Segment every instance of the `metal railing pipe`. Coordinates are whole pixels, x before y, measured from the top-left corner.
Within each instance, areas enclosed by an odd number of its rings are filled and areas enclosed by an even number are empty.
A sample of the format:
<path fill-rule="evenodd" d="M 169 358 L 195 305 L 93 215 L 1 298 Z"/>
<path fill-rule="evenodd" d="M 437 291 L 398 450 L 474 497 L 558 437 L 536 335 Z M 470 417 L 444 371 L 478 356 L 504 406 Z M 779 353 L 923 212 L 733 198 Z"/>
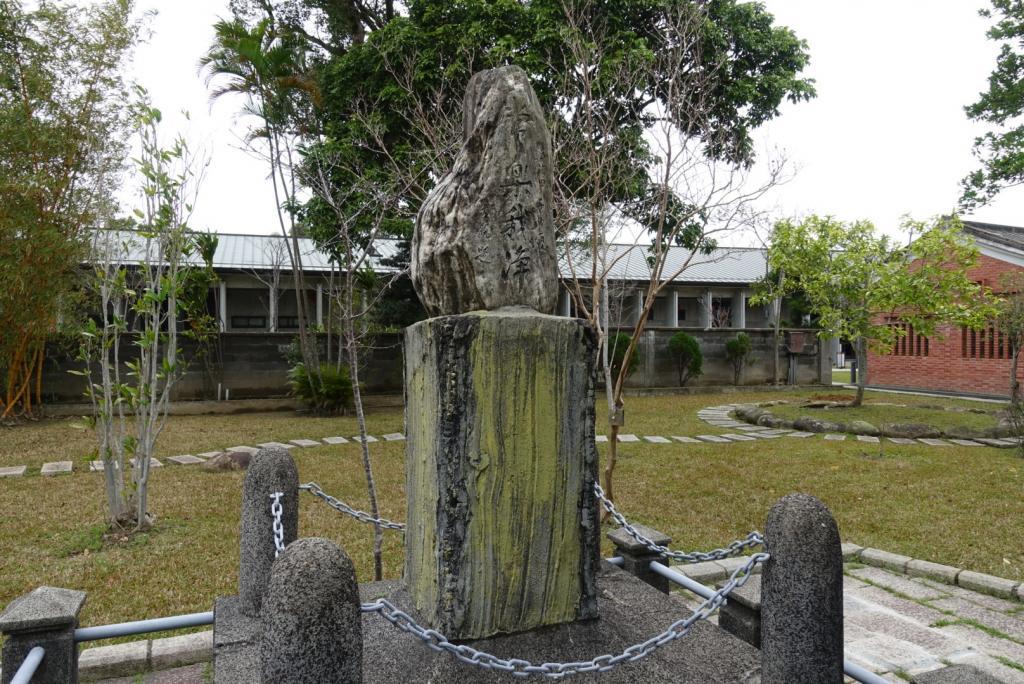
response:
<path fill-rule="evenodd" d="M 622 556 L 616 556 L 614 557 L 606 558 L 605 561 L 615 566 L 620 567 L 624 565 L 624 560 Z"/>
<path fill-rule="evenodd" d="M 690 578 L 679 572 L 672 569 L 657 561 L 650 562 L 651 571 L 689 590 L 705 599 L 709 598 L 715 594 L 714 590 Z"/>
<path fill-rule="evenodd" d="M 40 646 L 34 646 L 28 653 L 20 666 L 11 679 L 9 684 L 29 684 L 37 669 L 42 661 L 45 654 L 44 648 Z"/>
<path fill-rule="evenodd" d="M 844 658 L 843 667 L 844 674 L 864 684 L 885 684 L 889 681 L 872 672 Z"/>
<path fill-rule="evenodd" d="M 213 624 L 214 618 L 214 612 L 205 612 L 144 620 L 76 629 L 74 633 L 74 642 L 80 642 L 119 637 L 205 625 Z"/>

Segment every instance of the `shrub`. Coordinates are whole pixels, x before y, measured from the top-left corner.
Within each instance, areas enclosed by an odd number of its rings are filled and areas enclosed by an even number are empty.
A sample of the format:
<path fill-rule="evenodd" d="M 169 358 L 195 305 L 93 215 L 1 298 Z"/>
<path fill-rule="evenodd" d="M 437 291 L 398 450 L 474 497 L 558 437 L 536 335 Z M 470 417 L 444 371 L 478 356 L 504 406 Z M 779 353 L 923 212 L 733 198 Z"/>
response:
<path fill-rule="evenodd" d="M 320 366 L 321 385 L 318 389 L 314 387 L 315 380 L 310 374 L 304 364 L 300 362 L 291 368 L 288 375 L 291 392 L 317 413 L 345 413 L 353 404 L 353 387 L 347 367 L 338 368 L 328 363 Z"/>
<path fill-rule="evenodd" d="M 726 359 L 731 362 L 734 372 L 734 384 L 739 386 L 743 368 L 748 362 L 748 358 L 752 350 L 751 338 L 745 333 L 741 332 L 733 339 L 726 342 Z"/>
<path fill-rule="evenodd" d="M 611 336 L 607 340 L 609 352 L 609 361 L 611 368 L 612 381 L 614 382 L 618 376 L 622 367 L 623 361 L 630 342 L 631 338 L 628 334 L 619 332 Z M 630 362 L 626 373 L 627 377 L 635 371 L 639 364 L 640 360 L 639 346 L 634 352 Z"/>
<path fill-rule="evenodd" d="M 691 379 L 702 375 L 703 358 L 698 341 L 692 336 L 684 332 L 679 332 L 671 337 L 668 344 L 670 353 L 676 363 L 679 376 L 679 385 L 683 386 Z"/>

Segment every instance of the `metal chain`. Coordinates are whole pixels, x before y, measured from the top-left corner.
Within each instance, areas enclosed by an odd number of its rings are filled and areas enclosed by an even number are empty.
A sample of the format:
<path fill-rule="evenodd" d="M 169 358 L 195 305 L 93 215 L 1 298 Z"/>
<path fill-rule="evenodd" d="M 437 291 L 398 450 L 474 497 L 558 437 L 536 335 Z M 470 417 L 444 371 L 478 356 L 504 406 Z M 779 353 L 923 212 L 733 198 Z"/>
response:
<path fill-rule="evenodd" d="M 280 500 L 284 492 L 275 492 L 269 496 L 272 499 L 271 512 L 273 519 L 272 526 L 275 548 L 275 560 L 285 549 L 283 542 L 284 536 L 284 530 L 282 521 L 283 507 Z"/>
<path fill-rule="evenodd" d="M 620 663 L 639 660 L 647 656 L 660 647 L 687 635 L 695 623 L 710 616 L 724 603 L 727 597 L 734 589 L 743 585 L 750 577 L 754 566 L 767 560 L 770 556 L 765 553 L 758 553 L 751 556 L 747 562 L 732 573 L 728 582 L 700 605 L 691 616 L 674 622 L 664 632 L 625 649 L 617 655 L 603 654 L 588 661 L 561 663 L 545 663 L 538 666 L 524 659 L 504 659 L 468 646 L 452 644 L 446 637 L 435 630 L 422 627 L 411 617 L 385 599 L 379 599 L 371 603 L 362 604 L 361 609 L 364 613 L 377 613 L 400 629 L 420 639 L 429 648 L 437 652 L 447 652 L 466 664 L 474 665 L 490 670 L 504 671 L 519 677 L 538 675 L 556 679 L 573 674 L 608 671 Z"/>
<path fill-rule="evenodd" d="M 756 531 L 750 532 L 745 539 L 733 541 L 727 547 L 706 552 L 689 552 L 673 551 L 666 547 L 658 544 L 640 532 L 626 520 L 624 516 L 615 509 L 614 505 L 605 495 L 599 484 L 594 484 L 595 493 L 604 507 L 615 520 L 629 535 L 652 551 L 674 560 L 690 563 L 694 563 L 712 560 L 718 560 L 739 555 L 746 549 L 764 545 L 763 535 Z"/>
<path fill-rule="evenodd" d="M 305 490 L 320 498 L 328 505 L 338 511 L 365 523 L 377 525 L 383 528 L 403 531 L 407 528 L 404 523 L 395 522 L 382 518 L 376 518 L 368 513 L 354 508 L 332 496 L 325 493 L 316 482 L 311 482 L 299 486 L 299 490 Z"/>

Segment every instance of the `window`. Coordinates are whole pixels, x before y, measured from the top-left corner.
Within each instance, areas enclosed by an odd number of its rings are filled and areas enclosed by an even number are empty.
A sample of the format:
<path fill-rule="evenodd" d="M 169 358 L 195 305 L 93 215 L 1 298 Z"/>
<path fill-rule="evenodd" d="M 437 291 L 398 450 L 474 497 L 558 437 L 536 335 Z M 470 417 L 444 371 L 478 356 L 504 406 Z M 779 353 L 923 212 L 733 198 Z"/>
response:
<path fill-rule="evenodd" d="M 1004 334 L 996 329 L 994 325 L 990 324 L 986 327 L 976 330 L 965 327 L 961 329 L 961 358 L 992 359 L 1009 359 L 1011 355 L 1009 341 Z"/>
<path fill-rule="evenodd" d="M 266 329 L 266 318 L 263 316 L 232 316 L 230 320 L 232 329 Z"/>
<path fill-rule="evenodd" d="M 895 340 L 889 355 L 900 356 L 925 357 L 929 356 L 930 346 L 929 338 L 916 333 L 911 324 L 894 319 L 890 319 L 888 325 L 896 331 L 899 336 Z"/>

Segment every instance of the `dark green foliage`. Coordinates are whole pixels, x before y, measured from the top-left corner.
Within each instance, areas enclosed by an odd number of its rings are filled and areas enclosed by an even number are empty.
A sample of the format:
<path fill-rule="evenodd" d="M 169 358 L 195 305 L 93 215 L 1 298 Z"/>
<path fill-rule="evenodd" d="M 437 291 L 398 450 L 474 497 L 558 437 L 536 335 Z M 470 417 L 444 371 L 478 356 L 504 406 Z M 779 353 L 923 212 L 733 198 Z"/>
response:
<path fill-rule="evenodd" d="M 698 341 L 692 336 L 684 332 L 679 332 L 671 337 L 668 344 L 670 352 L 677 365 L 680 386 L 684 386 L 690 379 L 700 376 L 702 371 L 703 356 Z"/>
<path fill-rule="evenodd" d="M 618 377 L 623 365 L 624 358 L 631 339 L 630 335 L 621 332 L 610 336 L 607 341 L 608 346 L 611 374 L 613 381 Z M 633 353 L 629 363 L 626 375 L 631 375 L 637 368 L 640 362 L 640 351 L 638 347 Z"/>
<path fill-rule="evenodd" d="M 338 368 L 333 365 L 325 364 L 320 367 L 321 387 L 315 388 L 305 365 L 299 362 L 289 370 L 289 384 L 293 395 L 299 397 L 303 402 L 317 413 L 327 414 L 344 413 L 353 406 L 353 388 L 347 367 Z"/>
<path fill-rule="evenodd" d="M 741 332 L 733 339 L 727 341 L 725 346 L 726 356 L 727 360 L 732 364 L 734 372 L 734 384 L 739 386 L 743 368 L 748 362 L 748 358 L 752 350 L 752 345 L 751 338 L 745 333 Z"/>
<path fill-rule="evenodd" d="M 981 168 L 973 172 L 962 181 L 963 191 L 960 204 L 966 209 L 972 209 L 989 201 L 1003 188 L 1019 185 L 1024 179 L 1024 124 L 1020 119 L 1024 107 L 1024 4 L 1018 0 L 992 0 L 992 9 L 980 10 L 982 16 L 994 20 L 993 26 L 987 31 L 987 36 L 1001 45 L 995 68 L 989 78 L 988 90 L 982 93 L 977 101 L 965 108 L 968 118 L 995 127 L 974 141 L 974 153 L 981 163 Z"/>

